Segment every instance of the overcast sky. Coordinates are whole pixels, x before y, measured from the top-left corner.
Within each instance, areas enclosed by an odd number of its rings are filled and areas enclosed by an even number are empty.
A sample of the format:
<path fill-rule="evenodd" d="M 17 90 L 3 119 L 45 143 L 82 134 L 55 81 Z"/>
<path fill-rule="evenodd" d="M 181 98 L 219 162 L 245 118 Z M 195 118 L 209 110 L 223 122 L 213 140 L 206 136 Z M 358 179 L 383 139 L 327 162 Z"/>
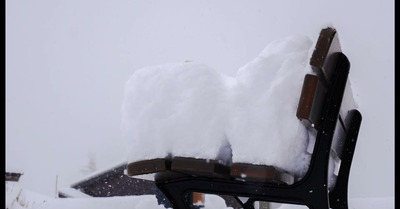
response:
<path fill-rule="evenodd" d="M 306 35 L 315 42 L 321 28 L 327 25 L 332 25 L 337 28 L 344 52 L 349 57 L 351 64 L 350 77 L 363 119 L 350 177 L 350 197 L 394 196 L 394 1 L 389 0 L 373 1 L 218 1 L 140 1 L 71 0 L 67 1 L 51 0 L 6 0 L 6 166 L 22 169 L 25 173 L 21 181 L 28 189 L 53 196 L 55 179 L 58 174 L 61 185 L 66 185 L 82 177 L 81 171 L 88 162 L 88 154 L 95 157 L 99 169 L 126 159 L 125 142 L 121 139 L 120 126 L 120 111 L 124 85 L 134 71 L 145 66 L 189 60 L 204 63 L 229 76 L 235 76 L 237 69 L 251 60 L 271 41 L 291 35 Z"/>

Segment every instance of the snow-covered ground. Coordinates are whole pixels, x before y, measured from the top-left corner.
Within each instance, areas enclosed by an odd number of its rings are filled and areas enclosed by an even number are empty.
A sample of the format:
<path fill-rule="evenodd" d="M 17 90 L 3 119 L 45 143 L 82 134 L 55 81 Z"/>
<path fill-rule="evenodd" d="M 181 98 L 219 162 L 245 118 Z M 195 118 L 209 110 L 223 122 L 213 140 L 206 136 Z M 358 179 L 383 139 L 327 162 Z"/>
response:
<path fill-rule="evenodd" d="M 18 183 L 10 182 L 6 182 L 6 209 L 107 209 L 111 208 L 116 209 L 164 209 L 164 206 L 158 204 L 155 196 L 150 195 L 119 197 L 95 198 L 61 198 L 57 199 L 41 195 L 22 188 Z M 390 209 L 394 208 L 394 197 L 378 197 L 376 198 L 353 198 L 349 200 L 349 209 Z M 205 205 L 204 209 L 231 209 L 226 206 L 223 199 L 214 195 L 205 195 Z M 283 204 L 275 209 L 305 209 L 305 206 Z"/>
<path fill-rule="evenodd" d="M 48 201 L 51 201 L 52 197 L 50 197 L 34 192 L 33 192 L 22 187 L 21 186 L 18 182 L 6 182 L 5 194 L 6 198 L 6 209 L 10 209 L 29 208 L 38 208 L 40 207 Z"/>

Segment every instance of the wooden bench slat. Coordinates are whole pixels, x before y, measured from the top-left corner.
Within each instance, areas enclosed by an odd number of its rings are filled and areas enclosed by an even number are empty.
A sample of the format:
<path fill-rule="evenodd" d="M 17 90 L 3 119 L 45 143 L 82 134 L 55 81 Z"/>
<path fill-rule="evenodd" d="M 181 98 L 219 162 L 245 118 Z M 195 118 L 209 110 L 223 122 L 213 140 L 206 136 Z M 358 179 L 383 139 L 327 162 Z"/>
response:
<path fill-rule="evenodd" d="M 281 183 L 288 184 L 292 184 L 294 181 L 294 177 L 291 175 L 287 173 L 272 166 L 262 165 L 249 164 L 243 163 L 232 163 L 230 173 L 231 177 L 241 179 L 248 181 L 265 182 Z"/>
<path fill-rule="evenodd" d="M 193 175 L 211 176 L 228 177 L 229 175 L 229 166 L 224 165 L 220 163 L 216 160 L 212 160 L 200 159 L 184 157 L 174 157 L 172 160 L 171 169 L 172 171 L 176 171 L 185 173 Z"/>
<path fill-rule="evenodd" d="M 314 72 L 316 72 L 322 81 L 327 85 L 331 82 L 331 78 L 336 66 L 335 65 L 337 58 L 338 54 L 342 51 L 338 35 L 336 30 L 329 27 L 321 30 L 320 35 L 317 41 L 314 51 L 310 60 L 310 64 Z M 349 91 L 351 82 L 347 81 L 345 92 L 343 96 L 342 106 L 340 110 L 340 115 L 342 119 L 346 118 L 347 113 L 351 110 L 356 108 L 355 102 L 351 92 Z"/>
<path fill-rule="evenodd" d="M 334 69 L 336 61 L 336 56 L 341 50 L 340 42 L 337 33 L 335 29 L 329 27 L 321 30 L 321 31 L 314 50 L 312 56 L 310 60 L 310 64 L 314 72 L 316 72 L 325 83 L 330 83 Z"/>
<path fill-rule="evenodd" d="M 157 159 L 146 160 L 129 163 L 127 166 L 127 172 L 128 176 L 132 176 L 145 174 L 161 172 L 171 170 L 171 160 L 169 159 L 163 159 L 159 158 Z"/>
<path fill-rule="evenodd" d="M 304 124 L 307 127 L 311 130 L 315 130 L 319 125 L 322 113 L 326 95 L 326 91 L 327 91 L 325 87 L 317 76 L 309 74 L 306 74 L 304 80 L 302 90 L 296 115 Z"/>

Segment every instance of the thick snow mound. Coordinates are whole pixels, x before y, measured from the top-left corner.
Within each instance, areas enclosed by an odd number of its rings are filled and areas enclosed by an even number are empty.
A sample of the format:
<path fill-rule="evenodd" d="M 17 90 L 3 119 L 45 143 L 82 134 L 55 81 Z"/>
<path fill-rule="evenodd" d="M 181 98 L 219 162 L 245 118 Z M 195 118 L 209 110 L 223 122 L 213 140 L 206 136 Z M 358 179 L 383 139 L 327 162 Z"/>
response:
<path fill-rule="evenodd" d="M 297 36 L 275 41 L 270 44 L 252 61 L 238 70 L 237 77 L 237 83 L 233 90 L 235 93 L 235 100 L 233 103 L 233 110 L 230 116 L 230 125 L 227 134 L 233 150 L 233 162 L 239 162 L 259 164 L 274 165 L 292 173 L 303 174 L 307 169 L 310 156 L 305 149 L 308 142 L 308 132 L 296 117 L 297 107 L 305 74 L 311 72 L 310 68 L 307 65 L 308 57 L 308 53 L 312 43 L 307 37 L 301 36 Z"/>
<path fill-rule="evenodd" d="M 125 96 L 122 106 L 122 127 L 123 135 L 128 142 L 130 147 L 129 162 L 169 156 L 167 155 L 210 159 L 221 159 L 228 163 L 235 162 L 270 165 L 280 168 L 300 177 L 307 171 L 311 155 L 306 151 L 310 135 L 307 130 L 296 117 L 296 112 L 305 74 L 313 72 L 308 64 L 310 51 L 312 44 L 311 40 L 305 36 L 294 36 L 272 42 L 253 60 L 239 69 L 235 79 L 220 74 L 205 65 L 190 62 L 162 65 L 140 69 L 134 73 L 125 86 Z"/>
<path fill-rule="evenodd" d="M 178 156 L 213 159 L 217 157 L 219 150 L 225 139 L 225 127 L 227 123 L 227 88 L 226 79 L 214 70 L 204 65 L 188 62 L 175 64 L 169 64 L 146 68 L 136 71 L 125 86 L 125 96 L 122 107 L 122 124 L 123 136 L 130 142 L 130 161 L 134 161 L 167 156 L 171 154 Z"/>

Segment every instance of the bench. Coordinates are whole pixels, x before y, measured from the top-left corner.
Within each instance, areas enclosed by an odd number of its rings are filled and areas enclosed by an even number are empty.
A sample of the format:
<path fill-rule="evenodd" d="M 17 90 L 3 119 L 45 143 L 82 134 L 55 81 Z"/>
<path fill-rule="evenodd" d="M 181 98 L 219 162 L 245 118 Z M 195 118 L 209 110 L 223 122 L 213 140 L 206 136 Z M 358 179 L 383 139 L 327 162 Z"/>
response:
<path fill-rule="evenodd" d="M 275 202 L 305 205 L 311 208 L 325 209 L 332 208 L 348 208 L 347 201 L 347 188 L 350 169 L 361 122 L 361 113 L 354 109 L 346 88 L 350 66 L 348 59 L 341 51 L 336 29 L 326 28 L 321 30 L 315 49 L 310 60 L 311 66 L 316 75 L 305 75 L 303 86 L 296 116 L 310 129 L 315 136 L 315 141 L 308 171 L 300 180 L 295 181 L 294 176 L 287 172 L 271 166 L 240 163 L 224 164 L 215 160 L 198 159 L 187 157 L 174 157 L 154 159 L 135 162 L 130 162 L 127 167 L 128 176 L 132 176 L 148 174 L 155 174 L 154 180 L 157 186 L 167 197 L 173 208 L 178 209 L 191 208 L 187 195 L 194 193 L 203 193 L 232 196 L 239 202 L 240 206 L 246 209 L 252 209 L 255 201 Z M 328 178 L 329 160 L 332 155 L 339 164 L 336 181 L 332 188 L 328 187 Z M 247 201 L 243 202 L 238 197 L 247 197 Z"/>

